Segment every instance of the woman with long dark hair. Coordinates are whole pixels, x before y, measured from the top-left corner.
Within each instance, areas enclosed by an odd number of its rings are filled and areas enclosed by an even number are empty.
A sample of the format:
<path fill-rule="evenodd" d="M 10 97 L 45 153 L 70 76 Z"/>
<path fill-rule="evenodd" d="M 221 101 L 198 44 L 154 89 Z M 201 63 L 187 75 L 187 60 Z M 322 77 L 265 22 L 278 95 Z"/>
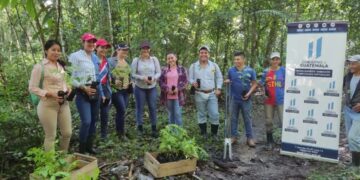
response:
<path fill-rule="evenodd" d="M 182 125 L 181 108 L 185 103 L 185 92 L 186 86 L 188 82 L 187 80 L 187 76 L 185 68 L 179 65 L 178 64 L 177 58 L 176 54 L 172 53 L 167 53 L 167 66 L 163 68 L 161 72 L 162 72 L 160 77 L 159 82 L 161 89 L 161 93 L 160 97 L 161 104 L 166 105 L 168 112 L 169 124 L 176 124 L 180 126 Z"/>
<path fill-rule="evenodd" d="M 60 150 L 67 152 L 68 150 L 72 131 L 71 120 L 71 116 L 69 104 L 66 100 L 65 96 L 70 93 L 70 88 L 67 87 L 65 79 L 65 72 L 63 66 L 58 63 L 61 53 L 61 44 L 55 40 L 49 40 L 44 44 L 45 58 L 40 63 L 35 65 L 32 71 L 29 86 L 29 91 L 39 96 L 41 100 L 37 106 L 37 112 L 40 122 L 43 127 L 45 134 L 44 147 L 45 151 L 50 151 L 55 149 L 54 147 L 57 127 L 59 127 L 61 135 L 60 142 Z"/>

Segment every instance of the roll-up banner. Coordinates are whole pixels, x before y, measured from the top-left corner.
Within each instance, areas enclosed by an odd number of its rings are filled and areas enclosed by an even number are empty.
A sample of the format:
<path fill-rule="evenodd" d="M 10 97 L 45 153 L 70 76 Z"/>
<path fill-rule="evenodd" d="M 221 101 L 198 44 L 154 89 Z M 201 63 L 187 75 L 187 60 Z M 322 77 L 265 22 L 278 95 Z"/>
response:
<path fill-rule="evenodd" d="M 284 100 L 283 123 L 282 133 L 281 154 L 305 158 L 314 159 L 332 162 L 338 162 L 339 158 L 338 153 L 341 109 L 342 93 L 347 33 L 348 26 L 346 21 L 320 21 L 318 22 L 297 22 L 288 24 L 286 67 L 285 95 Z"/>

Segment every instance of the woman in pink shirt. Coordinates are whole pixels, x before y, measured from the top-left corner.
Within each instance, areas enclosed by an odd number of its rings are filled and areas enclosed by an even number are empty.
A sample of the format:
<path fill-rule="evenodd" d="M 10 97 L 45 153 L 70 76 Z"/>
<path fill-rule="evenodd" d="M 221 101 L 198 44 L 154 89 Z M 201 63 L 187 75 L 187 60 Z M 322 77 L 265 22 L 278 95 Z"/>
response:
<path fill-rule="evenodd" d="M 182 125 L 181 110 L 181 106 L 183 106 L 185 102 L 185 91 L 187 83 L 188 84 L 186 71 L 184 67 L 178 65 L 177 58 L 176 54 L 172 53 L 167 53 L 167 67 L 163 67 L 159 81 L 161 89 L 161 104 L 166 105 L 168 110 L 169 122 L 171 124 L 176 124 L 180 126 Z"/>

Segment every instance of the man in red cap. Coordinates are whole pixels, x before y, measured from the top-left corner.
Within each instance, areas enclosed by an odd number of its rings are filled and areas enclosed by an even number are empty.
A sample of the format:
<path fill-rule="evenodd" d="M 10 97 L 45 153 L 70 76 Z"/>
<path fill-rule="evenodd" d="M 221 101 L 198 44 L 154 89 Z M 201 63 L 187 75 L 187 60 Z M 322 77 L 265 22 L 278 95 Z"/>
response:
<path fill-rule="evenodd" d="M 87 152 L 92 154 L 96 153 L 93 148 L 93 144 L 95 137 L 95 130 L 96 128 L 95 123 L 97 119 L 99 113 L 99 109 L 100 99 L 104 97 L 102 86 L 99 86 L 100 79 L 99 72 L 100 63 L 97 57 L 94 53 L 95 44 L 97 39 L 94 35 L 89 33 L 84 33 L 81 38 L 83 45 L 83 49 L 73 53 L 69 57 L 69 61 L 71 62 L 73 71 L 72 74 L 72 85 L 77 89 L 76 98 L 76 104 L 78 111 L 80 115 L 81 123 L 79 134 L 80 134 L 80 139 L 79 152 L 83 153 Z"/>

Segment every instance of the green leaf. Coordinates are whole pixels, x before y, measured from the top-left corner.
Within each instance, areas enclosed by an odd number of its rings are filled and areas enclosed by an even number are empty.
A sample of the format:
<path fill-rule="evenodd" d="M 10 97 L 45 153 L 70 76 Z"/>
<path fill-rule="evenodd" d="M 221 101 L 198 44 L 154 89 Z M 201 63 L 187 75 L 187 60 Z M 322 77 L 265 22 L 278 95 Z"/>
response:
<path fill-rule="evenodd" d="M 53 16 L 55 12 L 55 10 L 56 9 L 52 8 L 48 10 L 44 17 L 42 21 L 42 25 L 43 25 L 49 22 L 49 21 Z"/>
<path fill-rule="evenodd" d="M 26 0 L 26 10 L 31 17 L 34 18 L 36 17 L 36 11 L 35 7 L 34 0 Z"/>
<path fill-rule="evenodd" d="M 0 3 L 0 9 L 2 9 L 6 7 L 7 7 L 10 2 L 10 0 L 1 0 Z M 14 1 L 15 1 L 16 0 L 14 0 Z"/>

